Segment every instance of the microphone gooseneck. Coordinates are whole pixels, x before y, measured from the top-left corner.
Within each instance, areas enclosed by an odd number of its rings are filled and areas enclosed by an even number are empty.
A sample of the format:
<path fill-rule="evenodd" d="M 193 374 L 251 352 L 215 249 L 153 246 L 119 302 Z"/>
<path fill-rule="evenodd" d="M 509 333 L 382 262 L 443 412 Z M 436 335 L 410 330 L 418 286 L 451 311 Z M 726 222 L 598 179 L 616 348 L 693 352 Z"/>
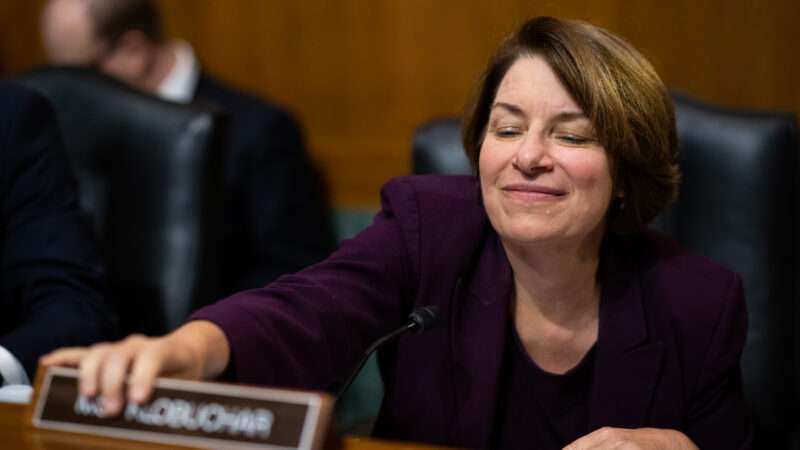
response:
<path fill-rule="evenodd" d="M 374 351 L 385 343 L 411 330 L 415 329 L 419 332 L 426 331 L 436 326 L 438 322 L 438 307 L 434 306 L 425 306 L 416 309 L 409 315 L 407 321 L 400 327 L 377 340 L 370 346 L 362 357 L 355 369 L 350 375 L 346 381 L 340 388 L 336 390 L 335 398 L 337 401 L 349 387 L 355 379 L 370 356 Z"/>
<path fill-rule="evenodd" d="M 409 315 L 408 319 L 413 322 L 418 328 L 418 332 L 426 331 L 436 326 L 438 322 L 438 307 L 434 306 L 425 306 L 416 309 Z"/>

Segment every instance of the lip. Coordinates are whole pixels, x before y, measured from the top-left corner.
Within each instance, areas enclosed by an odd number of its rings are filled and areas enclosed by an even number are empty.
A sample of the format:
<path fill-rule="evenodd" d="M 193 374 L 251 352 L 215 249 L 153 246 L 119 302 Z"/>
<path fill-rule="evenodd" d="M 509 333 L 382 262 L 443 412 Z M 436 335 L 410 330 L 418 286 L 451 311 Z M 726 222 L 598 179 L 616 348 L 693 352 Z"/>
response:
<path fill-rule="evenodd" d="M 501 190 L 512 195 L 528 198 L 532 198 L 551 199 L 563 197 L 566 193 L 565 191 L 555 188 L 539 184 L 531 183 L 513 183 L 501 187 Z"/>

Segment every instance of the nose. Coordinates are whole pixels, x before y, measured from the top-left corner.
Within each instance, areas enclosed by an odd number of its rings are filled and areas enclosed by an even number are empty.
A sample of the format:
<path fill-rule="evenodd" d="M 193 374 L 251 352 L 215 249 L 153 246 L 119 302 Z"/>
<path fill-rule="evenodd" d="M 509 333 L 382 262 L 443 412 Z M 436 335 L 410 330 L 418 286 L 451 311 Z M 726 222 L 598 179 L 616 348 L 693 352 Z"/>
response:
<path fill-rule="evenodd" d="M 529 132 L 521 142 L 516 154 L 512 162 L 513 166 L 518 170 L 526 174 L 532 174 L 549 171 L 552 167 L 552 160 L 549 153 L 548 143 L 543 137 L 539 136 L 535 133 Z"/>

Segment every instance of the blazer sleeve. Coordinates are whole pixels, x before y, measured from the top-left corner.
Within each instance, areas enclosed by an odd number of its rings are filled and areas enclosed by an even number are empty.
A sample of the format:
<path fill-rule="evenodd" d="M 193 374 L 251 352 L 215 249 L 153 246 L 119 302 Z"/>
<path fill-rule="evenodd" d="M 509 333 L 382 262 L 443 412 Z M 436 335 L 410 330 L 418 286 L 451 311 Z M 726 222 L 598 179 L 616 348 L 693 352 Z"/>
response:
<path fill-rule="evenodd" d="M 46 100 L 20 89 L 13 95 L 3 95 L 4 108 L 0 120 L 0 177 L 2 200 L 0 212 L 2 239 L 2 303 L 6 334 L 0 336 L 0 344 L 11 352 L 22 364 L 31 379 L 40 356 L 59 347 L 85 345 L 115 337 L 113 316 L 105 301 L 104 273 L 96 248 L 90 220 L 79 210 L 75 183 L 65 156 L 53 112 Z"/>
<path fill-rule="evenodd" d="M 752 423 L 748 408 L 744 399 L 740 361 L 747 330 L 747 317 L 742 282 L 740 276 L 736 276 L 730 286 L 714 329 L 697 382 L 690 396 L 687 435 L 702 449 L 748 449 L 752 448 L 753 432 Z"/>
<path fill-rule="evenodd" d="M 339 250 L 322 262 L 293 275 L 286 275 L 264 288 L 242 292 L 196 312 L 189 320 L 209 320 L 222 328 L 229 342 L 232 356 L 227 375 L 240 382 L 317 389 L 325 389 L 345 379 L 368 346 L 376 339 L 403 323 L 415 296 L 417 280 L 415 258 L 418 235 L 417 207 L 413 188 L 400 181 L 388 183 L 382 191 L 382 208 L 370 226 L 353 239 L 344 241 Z"/>

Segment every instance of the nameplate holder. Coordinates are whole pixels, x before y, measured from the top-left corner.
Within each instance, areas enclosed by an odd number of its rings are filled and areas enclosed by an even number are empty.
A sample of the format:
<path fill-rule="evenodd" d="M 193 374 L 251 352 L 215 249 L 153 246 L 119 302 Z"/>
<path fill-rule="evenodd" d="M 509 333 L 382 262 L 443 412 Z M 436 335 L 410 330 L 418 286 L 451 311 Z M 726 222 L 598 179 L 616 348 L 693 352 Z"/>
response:
<path fill-rule="evenodd" d="M 326 393 L 311 392 L 161 378 L 157 379 L 151 400 L 147 404 L 138 405 L 128 403 L 121 414 L 114 417 L 105 417 L 100 399 L 80 396 L 78 389 L 78 370 L 53 367 L 37 375 L 34 407 L 31 418 L 33 425 L 39 428 L 98 435 L 126 439 L 215 449 L 220 448 L 278 450 L 322 450 L 332 413 L 332 398 Z"/>

